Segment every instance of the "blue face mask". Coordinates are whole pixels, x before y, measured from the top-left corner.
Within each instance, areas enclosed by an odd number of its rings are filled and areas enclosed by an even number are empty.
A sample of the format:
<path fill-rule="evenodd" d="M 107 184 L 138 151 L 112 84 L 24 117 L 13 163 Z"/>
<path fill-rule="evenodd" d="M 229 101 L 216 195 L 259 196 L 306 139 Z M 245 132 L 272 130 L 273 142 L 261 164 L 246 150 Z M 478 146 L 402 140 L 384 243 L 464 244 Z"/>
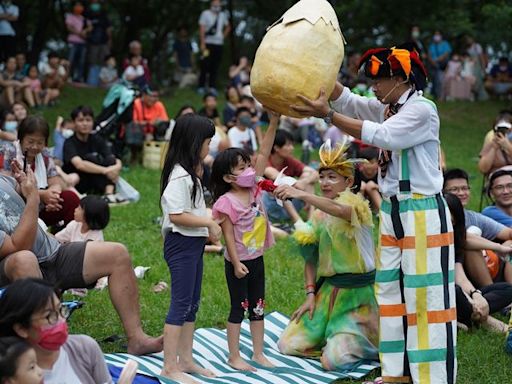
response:
<path fill-rule="evenodd" d="M 250 127 L 252 123 L 251 117 L 249 116 L 240 116 L 239 119 L 240 125 L 247 127 Z"/>
<path fill-rule="evenodd" d="M 15 132 L 17 128 L 18 123 L 16 122 L 18 121 L 6 121 L 4 124 L 4 130 L 7 132 Z"/>

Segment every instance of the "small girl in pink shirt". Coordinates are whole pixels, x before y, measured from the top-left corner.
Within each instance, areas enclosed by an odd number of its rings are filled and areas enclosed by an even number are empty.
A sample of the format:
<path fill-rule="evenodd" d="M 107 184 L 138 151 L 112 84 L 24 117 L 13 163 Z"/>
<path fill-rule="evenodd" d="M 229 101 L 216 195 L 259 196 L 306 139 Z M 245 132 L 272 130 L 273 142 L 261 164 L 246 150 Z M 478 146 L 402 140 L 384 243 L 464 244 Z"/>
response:
<path fill-rule="evenodd" d="M 89 195 L 81 199 L 79 206 L 74 210 L 74 220 L 70 222 L 64 229 L 54 235 L 61 243 L 85 241 L 91 240 L 100 241 L 104 241 L 103 230 L 108 224 L 110 216 L 108 203 L 101 197 L 93 195 Z"/>
<path fill-rule="evenodd" d="M 254 168 L 251 167 L 251 158 L 245 150 L 238 148 L 230 148 L 218 154 L 212 166 L 211 186 L 215 201 L 212 213 L 215 220 L 221 223 L 226 246 L 225 257 L 225 273 L 231 300 L 231 309 L 228 320 L 227 333 L 229 353 L 228 364 L 237 370 L 255 371 L 254 367 L 246 362 L 240 355 L 239 344 L 241 322 L 247 312 L 250 320 L 250 327 L 253 343 L 253 361 L 265 367 L 274 367 L 263 353 L 265 286 L 263 255 L 265 250 L 273 245 L 274 241 L 255 178 L 263 175 L 273 143 L 280 116 L 272 114 L 269 127 L 262 142 Z"/>

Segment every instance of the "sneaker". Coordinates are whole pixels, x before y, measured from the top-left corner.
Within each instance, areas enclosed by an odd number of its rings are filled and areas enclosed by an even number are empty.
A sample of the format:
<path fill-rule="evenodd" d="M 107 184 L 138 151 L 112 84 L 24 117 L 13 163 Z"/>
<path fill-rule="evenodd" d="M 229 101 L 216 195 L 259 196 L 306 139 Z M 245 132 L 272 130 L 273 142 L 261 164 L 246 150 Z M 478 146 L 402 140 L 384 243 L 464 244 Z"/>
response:
<path fill-rule="evenodd" d="M 108 206 L 122 205 L 130 203 L 125 199 L 116 194 L 108 194 L 103 196 L 103 197 L 107 202 L 110 205 Z"/>

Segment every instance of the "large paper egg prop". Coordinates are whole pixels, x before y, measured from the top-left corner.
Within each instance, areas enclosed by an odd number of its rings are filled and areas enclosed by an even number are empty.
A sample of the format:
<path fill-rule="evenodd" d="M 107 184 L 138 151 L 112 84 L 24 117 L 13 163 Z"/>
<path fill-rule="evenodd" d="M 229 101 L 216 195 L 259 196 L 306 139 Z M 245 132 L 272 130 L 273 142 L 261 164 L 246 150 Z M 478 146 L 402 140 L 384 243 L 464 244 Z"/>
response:
<path fill-rule="evenodd" d="M 296 117 L 301 117 L 289 107 L 303 104 L 296 94 L 301 94 L 311 99 L 316 99 L 322 86 L 329 96 L 333 90 L 344 55 L 344 40 L 335 11 L 326 0 L 301 0 L 283 14 L 281 18 L 269 27 L 257 51 L 251 73 L 251 92 L 259 102 L 284 115 Z"/>

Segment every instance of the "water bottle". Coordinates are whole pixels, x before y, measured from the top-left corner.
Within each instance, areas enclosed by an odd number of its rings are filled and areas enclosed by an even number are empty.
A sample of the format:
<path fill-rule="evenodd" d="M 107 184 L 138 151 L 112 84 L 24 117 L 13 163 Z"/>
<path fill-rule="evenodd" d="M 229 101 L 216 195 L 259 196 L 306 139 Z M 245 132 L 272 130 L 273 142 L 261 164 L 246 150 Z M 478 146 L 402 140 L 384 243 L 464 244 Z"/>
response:
<path fill-rule="evenodd" d="M 310 158 L 311 144 L 308 140 L 304 140 L 302 144 L 302 150 L 301 161 L 306 165 L 308 165 L 310 161 Z"/>

